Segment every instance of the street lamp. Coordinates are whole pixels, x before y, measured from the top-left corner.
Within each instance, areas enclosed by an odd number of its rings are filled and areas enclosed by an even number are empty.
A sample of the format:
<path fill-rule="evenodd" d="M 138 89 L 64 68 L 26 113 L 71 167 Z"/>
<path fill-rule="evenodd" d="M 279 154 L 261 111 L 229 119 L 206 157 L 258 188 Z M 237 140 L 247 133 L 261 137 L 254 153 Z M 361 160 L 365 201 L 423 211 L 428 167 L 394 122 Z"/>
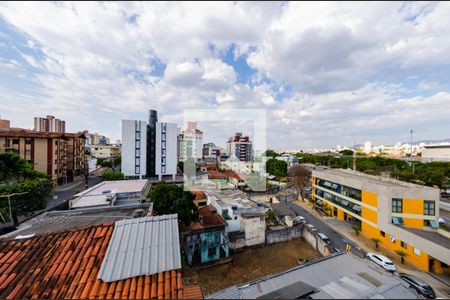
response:
<path fill-rule="evenodd" d="M 8 199 L 9 208 L 9 212 L 11 220 L 13 219 L 12 216 L 12 209 L 10 199 L 11 196 L 22 195 L 29 193 L 27 192 L 23 192 L 21 193 L 16 193 L 5 195 L 1 195 L 0 198 L 5 197 L 9 198 Z"/>

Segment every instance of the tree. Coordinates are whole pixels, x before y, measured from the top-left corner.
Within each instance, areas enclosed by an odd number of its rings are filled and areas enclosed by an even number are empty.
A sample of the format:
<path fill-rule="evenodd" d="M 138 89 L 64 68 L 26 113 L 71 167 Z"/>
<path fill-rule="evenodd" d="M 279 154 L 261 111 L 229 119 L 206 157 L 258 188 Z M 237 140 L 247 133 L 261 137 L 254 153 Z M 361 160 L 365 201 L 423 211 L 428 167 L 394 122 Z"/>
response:
<path fill-rule="evenodd" d="M 105 167 L 110 169 L 111 168 L 113 167 L 113 162 L 111 160 L 104 158 L 97 158 L 97 166 Z"/>
<path fill-rule="evenodd" d="M 264 155 L 264 156 L 269 157 L 276 158 L 274 157 L 281 156 L 278 153 L 273 150 L 267 149 Z"/>
<path fill-rule="evenodd" d="M 352 227 L 355 232 L 355 233 L 358 237 L 358 233 L 360 232 L 360 227 L 357 225 L 355 225 Z"/>
<path fill-rule="evenodd" d="M 148 196 L 153 203 L 153 207 L 160 215 L 167 214 L 178 214 L 178 219 L 188 226 L 193 220 L 197 219 L 197 210 L 193 201 L 195 197 L 192 193 L 183 190 L 183 188 L 177 185 L 164 182 L 157 182 L 159 183 L 153 184 L 149 192 Z"/>
<path fill-rule="evenodd" d="M 12 216 L 9 215 L 9 206 L 7 197 L 0 198 L 0 206 L 2 215 L 7 215 L 9 219 L 13 218 L 14 224 L 18 225 L 18 220 L 17 216 L 21 215 L 25 215 L 31 212 L 42 210 L 46 208 L 47 203 L 47 199 L 51 196 L 53 188 L 53 183 L 45 178 L 36 178 L 34 179 L 17 181 L 10 184 L 0 185 L 0 195 L 6 195 L 16 193 L 21 193 L 25 192 L 27 194 L 10 197 L 11 203 Z"/>
<path fill-rule="evenodd" d="M 113 160 L 113 166 L 116 167 L 121 165 L 121 156 L 116 156 L 118 157 L 114 157 Z"/>
<path fill-rule="evenodd" d="M 125 178 L 124 174 L 120 172 L 108 171 L 107 171 L 103 173 L 102 174 L 101 176 L 103 180 L 107 181 L 120 180 L 124 180 Z"/>
<path fill-rule="evenodd" d="M 48 197 L 52 194 L 53 187 L 53 183 L 48 179 L 46 174 L 33 170 L 32 165 L 28 163 L 17 155 L 13 153 L 0 153 L 0 195 L 9 195 L 15 193 L 27 193 L 23 195 L 18 195 L 10 197 L 11 201 L 11 206 L 12 216 L 10 216 L 8 198 L 4 197 L 0 197 L 0 213 L 4 216 L 8 216 L 8 219 L 13 219 L 15 224 L 18 225 L 18 216 L 27 214 L 36 211 L 45 209 Z"/>
<path fill-rule="evenodd" d="M 297 193 L 297 199 L 299 194 L 304 202 L 305 190 L 308 187 L 311 173 L 309 170 L 300 165 L 296 165 L 296 166 L 291 167 L 288 172 L 289 179 L 291 184 L 296 191 Z"/>
<path fill-rule="evenodd" d="M 348 149 L 345 149 L 338 152 L 340 153 L 347 156 L 353 155 L 353 151 Z"/>
<path fill-rule="evenodd" d="M 375 243 L 375 247 L 377 250 L 378 246 L 378 245 L 380 241 L 380 239 L 376 238 L 371 238 L 371 240 Z"/>
<path fill-rule="evenodd" d="M 272 158 L 266 162 L 266 171 L 269 173 L 278 177 L 285 176 L 287 175 L 287 163 L 283 161 Z"/>
<path fill-rule="evenodd" d="M 399 255 L 401 259 L 401 263 L 404 264 L 404 257 L 408 256 L 407 255 L 407 253 L 402 250 L 396 250 L 395 252 Z"/>
<path fill-rule="evenodd" d="M 183 161 L 179 161 L 177 164 L 178 169 L 181 171 L 181 174 L 185 173 L 184 172 L 184 163 Z"/>
<path fill-rule="evenodd" d="M 273 220 L 275 217 L 275 212 L 271 209 L 269 209 L 266 213 L 266 218 L 269 220 Z"/>

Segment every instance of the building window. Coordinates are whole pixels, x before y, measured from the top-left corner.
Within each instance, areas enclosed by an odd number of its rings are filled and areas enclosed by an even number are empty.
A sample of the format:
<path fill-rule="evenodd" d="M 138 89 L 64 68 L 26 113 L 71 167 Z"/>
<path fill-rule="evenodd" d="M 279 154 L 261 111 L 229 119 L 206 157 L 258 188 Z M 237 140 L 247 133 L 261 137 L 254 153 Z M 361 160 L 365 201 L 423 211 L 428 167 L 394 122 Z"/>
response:
<path fill-rule="evenodd" d="M 216 249 L 215 247 L 211 247 L 209 248 L 208 249 L 208 256 L 215 256 L 216 254 Z"/>
<path fill-rule="evenodd" d="M 424 215 L 435 215 L 435 202 L 433 201 L 424 201 Z"/>
<path fill-rule="evenodd" d="M 384 231 L 380 231 L 380 235 L 383 237 L 385 237 L 385 232 Z"/>
<path fill-rule="evenodd" d="M 421 255 L 421 251 L 419 249 L 415 248 L 413 248 L 413 251 L 415 255 L 420 256 Z"/>
<path fill-rule="evenodd" d="M 163 141 L 161 143 L 161 148 L 164 149 L 166 148 L 166 143 L 167 142 Z"/>
<path fill-rule="evenodd" d="M 402 199 L 394 198 L 392 200 L 392 212 L 395 213 L 402 213 Z"/>
<path fill-rule="evenodd" d="M 400 240 L 400 244 L 402 248 L 407 249 L 407 244 L 405 242 L 401 241 Z"/>
<path fill-rule="evenodd" d="M 138 165 L 136 166 L 140 165 L 140 158 L 135 158 L 135 165 Z"/>
<path fill-rule="evenodd" d="M 166 173 L 166 168 L 167 167 L 163 166 L 161 168 L 161 173 Z"/>
<path fill-rule="evenodd" d="M 140 141 L 136 141 L 135 143 L 136 143 L 135 147 L 138 148 L 140 148 Z"/>
<path fill-rule="evenodd" d="M 12 140 L 12 144 L 19 144 L 19 139 L 15 138 L 13 139 Z"/>
<path fill-rule="evenodd" d="M 164 166 L 166 163 L 166 158 L 164 157 L 162 159 L 161 157 L 161 162 Z"/>
<path fill-rule="evenodd" d="M 25 138 L 25 144 L 31 144 L 31 138 Z"/>
<path fill-rule="evenodd" d="M 140 157 L 140 149 L 135 149 L 135 155 L 136 157 Z"/>
<path fill-rule="evenodd" d="M 135 174 L 139 174 L 140 172 L 140 167 L 139 166 L 135 166 Z"/>

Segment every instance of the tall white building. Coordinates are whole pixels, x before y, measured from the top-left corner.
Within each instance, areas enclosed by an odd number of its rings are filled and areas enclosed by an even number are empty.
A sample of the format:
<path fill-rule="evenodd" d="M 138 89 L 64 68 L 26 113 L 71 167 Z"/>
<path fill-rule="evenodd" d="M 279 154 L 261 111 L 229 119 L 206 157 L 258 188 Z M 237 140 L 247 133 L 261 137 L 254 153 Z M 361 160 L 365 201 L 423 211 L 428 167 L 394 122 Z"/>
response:
<path fill-rule="evenodd" d="M 372 150 L 372 142 L 370 141 L 365 141 L 364 144 L 364 152 L 367 154 L 371 152 Z"/>
<path fill-rule="evenodd" d="M 197 128 L 197 122 L 187 122 L 187 129 L 183 130 L 179 137 L 179 160 L 184 161 L 189 158 L 193 158 L 196 160 L 202 159 L 203 136 L 203 132 Z"/>
<path fill-rule="evenodd" d="M 137 178 L 141 179 L 146 177 L 147 136 L 147 124 L 145 121 L 129 120 L 122 120 L 122 137 L 121 168 L 122 173 L 129 178 Z"/>
<path fill-rule="evenodd" d="M 177 173 L 177 124 L 157 122 L 157 112 L 151 109 L 149 119 L 151 126 L 144 121 L 122 120 L 122 171 L 127 178 L 151 178 L 156 177 L 160 180 L 167 176 L 171 176 L 174 180 Z"/>

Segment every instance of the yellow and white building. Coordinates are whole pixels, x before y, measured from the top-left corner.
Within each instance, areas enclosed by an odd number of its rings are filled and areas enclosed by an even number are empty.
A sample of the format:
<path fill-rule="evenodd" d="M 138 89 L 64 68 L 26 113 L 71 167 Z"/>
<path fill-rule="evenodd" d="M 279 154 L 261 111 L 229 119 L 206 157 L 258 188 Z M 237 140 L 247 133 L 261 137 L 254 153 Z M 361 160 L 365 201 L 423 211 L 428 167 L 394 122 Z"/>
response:
<path fill-rule="evenodd" d="M 425 271 L 439 273 L 450 273 L 450 239 L 448 233 L 438 228 L 440 196 L 439 189 L 409 183 L 382 177 L 369 175 L 349 170 L 323 168 L 312 170 L 312 200 L 322 202 L 324 206 L 328 207 L 331 214 L 341 220 L 360 222 L 361 232 L 369 238 L 378 238 L 381 245 L 392 251 L 401 250 L 407 254 L 405 260 Z"/>

